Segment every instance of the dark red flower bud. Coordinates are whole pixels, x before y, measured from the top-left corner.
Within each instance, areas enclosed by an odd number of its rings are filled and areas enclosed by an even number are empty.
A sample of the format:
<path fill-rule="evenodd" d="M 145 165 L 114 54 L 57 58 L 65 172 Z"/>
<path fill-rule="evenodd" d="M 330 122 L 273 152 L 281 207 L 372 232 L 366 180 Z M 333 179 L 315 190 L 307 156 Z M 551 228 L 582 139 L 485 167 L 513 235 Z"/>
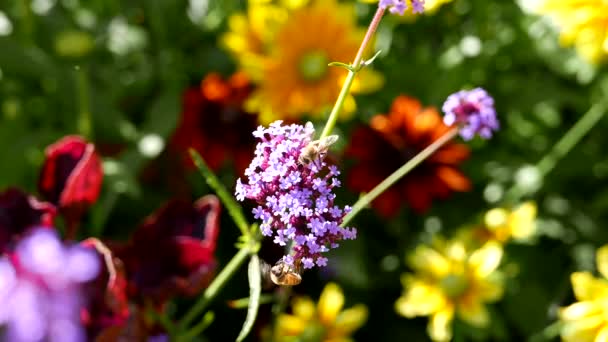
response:
<path fill-rule="evenodd" d="M 181 200 L 174 200 L 169 202 L 156 212 L 147 218 L 134 234 L 127 248 L 119 248 L 115 251 L 124 262 L 129 280 L 130 291 L 151 299 L 160 304 L 175 294 L 194 295 L 206 287 L 212 278 L 216 263 L 214 255 L 219 228 L 220 203 L 216 196 L 208 195 L 193 203 Z"/>
<path fill-rule="evenodd" d="M 78 136 L 66 136 L 45 149 L 45 160 L 41 172 L 38 185 L 39 191 L 44 198 L 58 206 L 65 218 L 69 229 L 68 236 L 72 236 L 76 225 L 84 213 L 99 198 L 103 176 L 103 172 L 100 157 L 96 154 L 95 146 Z"/>
<path fill-rule="evenodd" d="M 56 215 L 56 208 L 51 204 L 46 202 L 42 202 L 20 190 L 15 188 L 9 188 L 0 194 L 0 254 L 4 253 L 7 247 L 31 228 L 43 226 L 49 228 L 53 226 L 54 219 Z"/>

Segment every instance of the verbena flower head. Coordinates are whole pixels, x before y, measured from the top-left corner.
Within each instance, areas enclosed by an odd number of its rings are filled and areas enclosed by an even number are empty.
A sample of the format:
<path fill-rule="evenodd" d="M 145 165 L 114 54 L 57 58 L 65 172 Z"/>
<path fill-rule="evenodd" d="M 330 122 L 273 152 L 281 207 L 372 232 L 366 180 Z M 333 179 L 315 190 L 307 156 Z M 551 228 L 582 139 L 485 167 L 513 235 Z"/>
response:
<path fill-rule="evenodd" d="M 384 9 L 388 8 L 391 13 L 396 14 L 403 15 L 408 8 L 408 3 L 407 5 L 408 0 L 379 0 L 379 7 Z M 422 13 L 424 10 L 424 0 L 409 0 L 411 3 L 413 13 Z"/>
<path fill-rule="evenodd" d="M 312 124 L 308 123 L 304 126 L 295 124 L 282 126 L 282 121 L 276 121 L 267 128 L 260 127 L 252 134 L 260 141 L 257 145 L 254 158 L 245 172 L 247 183 L 242 183 L 240 178 L 236 186 L 236 197 L 240 202 L 247 198 L 255 201 L 259 205 L 252 210 L 256 219 L 262 220 L 261 229 L 264 236 L 274 236 L 274 242 L 282 246 L 293 242 L 293 255 L 284 256 L 283 260 L 286 264 L 311 268 L 315 265 L 324 267 L 328 261 L 322 254 L 338 246 L 338 242 L 343 239 L 355 239 L 356 229 L 339 227 L 344 217 L 349 211 L 349 207 L 342 208 L 334 204 L 335 195 L 332 190 L 341 185 L 338 179 L 339 171 L 335 166 L 329 166 L 320 159 L 306 165 L 299 163 L 298 159 L 302 151 L 311 141 L 314 131 Z"/>
<path fill-rule="evenodd" d="M 483 88 L 476 88 L 470 91 L 464 90 L 460 91 L 449 96 L 443 105 L 442 109 L 444 113 L 444 123 L 449 126 L 456 125 L 460 125 L 460 134 L 463 139 L 470 140 L 477 134 L 483 138 L 488 139 L 492 137 L 492 132 L 499 130 L 499 124 L 494 106 L 494 100 Z"/>
<path fill-rule="evenodd" d="M 86 334 L 82 327 L 80 314 L 85 304 L 82 285 L 95 278 L 100 269 L 99 260 L 92 250 L 79 245 L 64 246 L 52 229 L 38 229 L 21 241 L 17 246 L 14 254 L 0 259 L 0 325 L 6 325 L 3 339 L 13 341 L 86 341 Z"/>

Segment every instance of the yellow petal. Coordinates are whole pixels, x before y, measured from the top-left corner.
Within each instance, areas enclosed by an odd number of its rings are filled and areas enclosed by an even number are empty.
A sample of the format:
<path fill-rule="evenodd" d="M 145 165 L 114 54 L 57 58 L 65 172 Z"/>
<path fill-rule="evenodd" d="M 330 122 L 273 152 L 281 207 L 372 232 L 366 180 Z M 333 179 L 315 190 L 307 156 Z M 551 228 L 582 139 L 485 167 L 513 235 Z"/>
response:
<path fill-rule="evenodd" d="M 592 301 L 585 301 L 581 302 L 577 302 L 559 310 L 559 316 L 561 320 L 568 321 L 575 321 L 583 319 L 583 318 L 597 315 L 601 315 L 603 311 L 602 304 Z"/>
<path fill-rule="evenodd" d="M 576 297 L 579 301 L 583 301 L 594 300 L 600 298 L 608 298 L 608 283 L 606 280 L 600 279 L 594 277 L 588 272 L 576 272 L 571 275 L 571 280 L 573 291 Z"/>
<path fill-rule="evenodd" d="M 509 218 L 509 226 L 511 234 L 514 239 L 524 239 L 528 238 L 533 235 L 536 229 L 536 218 L 537 210 L 536 206 L 534 202 L 525 202 L 512 212 Z"/>
<path fill-rule="evenodd" d="M 579 329 L 571 323 L 566 324 L 562 327 L 561 336 L 563 342 L 594 342 L 597 334 L 597 329 Z"/>
<path fill-rule="evenodd" d="M 299 317 L 307 321 L 312 320 L 315 314 L 315 304 L 310 298 L 306 297 L 295 297 L 292 302 L 292 310 L 295 316 Z"/>
<path fill-rule="evenodd" d="M 570 321 L 566 322 L 563 327 L 561 332 L 562 338 L 566 341 L 584 342 L 588 341 L 590 342 L 594 341 L 598 334 L 600 329 L 605 322 L 604 318 L 600 316 L 592 316 L 586 318 L 574 321 Z"/>
<path fill-rule="evenodd" d="M 409 318 L 417 316 L 423 316 L 430 315 L 442 309 L 446 306 L 447 299 L 439 287 L 427 284 L 421 281 L 411 281 L 406 289 L 406 293 L 397 300 L 395 304 L 395 308 L 398 313 Z"/>
<path fill-rule="evenodd" d="M 605 245 L 597 250 L 596 257 L 596 262 L 599 273 L 606 279 L 608 279 L 608 245 Z"/>
<path fill-rule="evenodd" d="M 369 68 L 362 68 L 358 74 L 353 84 L 351 89 L 353 94 L 362 94 L 374 92 L 382 88 L 385 82 L 384 75 L 381 73 Z"/>
<path fill-rule="evenodd" d="M 483 279 L 478 280 L 476 284 L 476 295 L 480 298 L 485 302 L 493 302 L 499 300 L 503 296 L 504 290 L 504 278 L 502 274 L 498 272 L 496 272 Z"/>
<path fill-rule="evenodd" d="M 338 314 L 341 310 L 343 306 L 344 302 L 344 297 L 341 288 L 337 284 L 333 283 L 328 283 L 322 292 L 318 302 L 318 316 L 321 323 L 327 326 L 331 325 L 335 321 Z"/>
<path fill-rule="evenodd" d="M 450 264 L 446 258 L 436 250 L 427 246 L 418 246 L 414 251 L 412 255 L 408 258 L 408 262 L 411 267 L 417 271 L 423 273 L 430 274 L 437 278 L 440 278 L 449 273 L 450 269 Z"/>
<path fill-rule="evenodd" d="M 474 270 L 475 274 L 481 277 L 485 277 L 489 275 L 496 270 L 500 263 L 503 255 L 503 250 L 500 244 L 492 241 L 487 243 L 479 249 L 472 253 L 469 259 L 469 263 L 470 267 Z"/>
<path fill-rule="evenodd" d="M 448 307 L 432 316 L 427 329 L 429 335 L 433 341 L 449 341 L 452 336 L 452 329 L 451 324 L 453 319 L 454 311 L 452 307 Z"/>
<path fill-rule="evenodd" d="M 608 341 L 608 326 L 604 326 L 597 335 L 594 342 L 604 342 Z"/>
<path fill-rule="evenodd" d="M 356 102 L 354 97 L 350 94 L 349 94 L 344 101 L 342 110 L 339 114 L 339 119 L 342 120 L 346 120 L 351 119 L 357 108 Z"/>
<path fill-rule="evenodd" d="M 277 319 L 275 334 L 278 337 L 293 336 L 297 336 L 301 334 L 305 329 L 307 325 L 307 322 L 298 317 L 291 315 L 285 314 L 281 314 Z"/>
<path fill-rule="evenodd" d="M 492 230 L 502 226 L 506 225 L 507 221 L 509 215 L 507 210 L 502 208 L 495 208 L 486 212 L 484 216 L 484 222 L 485 226 Z"/>
<path fill-rule="evenodd" d="M 481 301 L 477 300 L 470 300 L 472 301 L 462 302 L 458 304 L 457 310 L 458 316 L 464 321 L 474 326 L 481 327 L 487 326 L 489 322 L 489 315 L 485 306 Z"/>
<path fill-rule="evenodd" d="M 363 326 L 367 319 L 368 315 L 368 311 L 366 306 L 362 304 L 359 304 L 352 307 L 341 312 L 336 319 L 333 331 L 332 335 L 335 334 L 335 336 L 345 336 L 349 335 L 356 330 Z"/>

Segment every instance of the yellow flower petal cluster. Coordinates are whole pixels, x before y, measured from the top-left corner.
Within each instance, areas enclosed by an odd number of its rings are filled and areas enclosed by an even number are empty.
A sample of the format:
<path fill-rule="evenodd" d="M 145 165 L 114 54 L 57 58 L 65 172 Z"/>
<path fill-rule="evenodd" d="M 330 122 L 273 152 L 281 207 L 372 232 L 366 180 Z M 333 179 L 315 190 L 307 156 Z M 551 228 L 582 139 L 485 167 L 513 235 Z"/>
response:
<path fill-rule="evenodd" d="M 511 210 L 504 208 L 494 208 L 485 213 L 483 220 L 483 225 L 465 230 L 461 236 L 474 240 L 478 242 L 496 241 L 503 244 L 513 240 L 526 240 L 532 237 L 536 231 L 536 222 L 537 208 L 534 202 L 530 201 L 523 203 Z"/>
<path fill-rule="evenodd" d="M 325 287 L 316 306 L 310 298 L 304 297 L 295 297 L 292 302 L 292 314 L 282 314 L 278 317 L 273 341 L 298 341 L 345 342 L 352 341 L 349 337 L 352 333 L 363 325 L 367 319 L 367 308 L 361 304 L 356 305 L 348 309 L 342 310 L 345 298 L 340 287 L 334 283 L 329 283 Z"/>
<path fill-rule="evenodd" d="M 555 22 L 560 28 L 560 42 L 565 46 L 575 46 L 578 53 L 591 62 L 596 63 L 606 58 L 608 54 L 608 1 L 604 0 L 545 0 L 539 8 L 539 13 L 546 14 L 554 18 Z"/>
<path fill-rule="evenodd" d="M 409 318 L 417 316 L 430 316 L 428 327 L 428 333 L 433 341 L 449 341 L 452 336 L 452 321 L 456 317 L 476 327 L 484 327 L 488 325 L 490 318 L 485 304 L 499 300 L 503 294 L 502 274 L 497 269 L 502 259 L 503 251 L 501 245 L 495 241 L 489 242 L 475 250 L 467 250 L 464 242 L 459 240 L 446 241 L 438 241 L 432 246 L 421 245 L 417 247 L 408 259 L 408 264 L 415 272 L 403 275 L 402 280 L 405 291 L 394 305 L 398 313 Z"/>
<path fill-rule="evenodd" d="M 608 244 L 597 250 L 596 261 L 598 270 L 603 278 L 597 278 L 588 272 L 576 272 L 571 275 L 571 281 L 575 297 L 578 301 L 570 306 L 560 309 L 559 316 L 562 323 L 561 336 L 565 342 L 591 342 L 608 341 Z"/>
<path fill-rule="evenodd" d="M 339 3 L 335 0 L 319 0 L 313 1 L 295 0 L 278 2 L 258 0 L 250 0 L 247 14 L 236 14 L 229 18 L 229 31 L 222 38 L 222 44 L 236 59 L 240 68 L 250 76 L 257 86 L 247 106 L 249 110 L 260 112 L 262 122 L 270 122 L 276 119 L 296 119 L 305 114 L 322 115 L 324 110 L 332 106 L 338 95 L 347 71 L 338 67 L 328 67 L 328 63 L 333 61 L 350 62 L 355 56 L 364 33 L 356 24 L 356 17 L 353 4 Z M 368 92 L 380 88 L 383 83 L 381 76 L 366 67 L 359 75 L 352 92 Z M 354 111 L 355 103 L 352 97 L 346 101 L 344 114 L 348 114 Z"/>

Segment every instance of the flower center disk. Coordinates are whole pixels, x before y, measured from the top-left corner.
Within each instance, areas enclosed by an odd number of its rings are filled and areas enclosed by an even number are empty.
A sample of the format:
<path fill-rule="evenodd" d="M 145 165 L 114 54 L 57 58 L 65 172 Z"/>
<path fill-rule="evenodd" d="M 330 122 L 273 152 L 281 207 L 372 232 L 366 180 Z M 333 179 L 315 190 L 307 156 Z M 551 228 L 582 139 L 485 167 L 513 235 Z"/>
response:
<path fill-rule="evenodd" d="M 464 275 L 450 274 L 440 280 L 440 285 L 448 297 L 453 298 L 458 297 L 465 293 L 468 288 L 468 281 Z"/>
<path fill-rule="evenodd" d="M 327 73 L 329 60 L 325 52 L 323 51 L 312 51 L 302 56 L 299 62 L 299 72 L 301 76 L 305 81 L 314 82 L 318 81 L 324 78 Z"/>

